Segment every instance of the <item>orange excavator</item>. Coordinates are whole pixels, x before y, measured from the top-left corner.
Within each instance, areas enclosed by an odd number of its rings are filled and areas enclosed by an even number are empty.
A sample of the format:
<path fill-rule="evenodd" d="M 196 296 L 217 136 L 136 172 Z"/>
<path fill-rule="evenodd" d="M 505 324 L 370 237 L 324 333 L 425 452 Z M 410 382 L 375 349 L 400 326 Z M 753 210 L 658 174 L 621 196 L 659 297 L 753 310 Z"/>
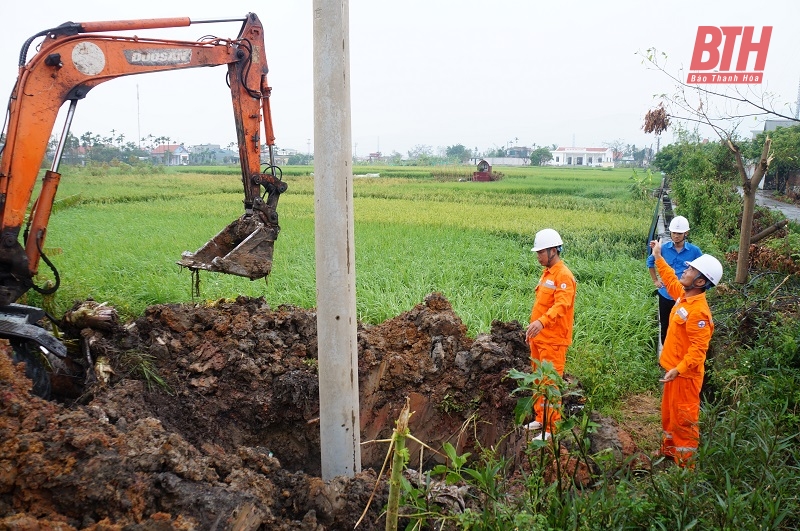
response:
<path fill-rule="evenodd" d="M 244 192 L 244 213 L 194 253 L 184 252 L 177 263 L 193 271 L 206 270 L 257 279 L 270 274 L 274 242 L 280 230 L 276 208 L 280 194 L 287 189 L 280 170 L 274 163 L 274 139 L 270 109 L 270 88 L 267 82 L 268 69 L 264 44 L 264 30 L 257 16 L 251 12 L 245 18 L 195 21 L 188 18 L 170 18 L 76 23 L 71 21 L 38 33 L 25 42 L 20 53 L 18 78 L 9 101 L 0 156 L 0 336 L 15 342 L 33 341 L 58 357 L 67 354 L 64 345 L 37 324 L 46 315 L 42 310 L 14 303 L 30 289 L 47 295 L 59 288 L 59 273 L 43 251 L 49 221 L 60 178 L 59 165 L 76 106 L 96 85 L 122 76 L 201 67 L 227 65 L 227 80 L 231 93 Z M 194 42 L 120 35 L 116 32 L 179 27 L 215 22 L 242 22 L 237 39 L 206 37 Z M 32 197 L 59 111 L 65 102 L 69 104 L 64 126 L 49 170 L 45 170 L 37 198 Z M 40 286 L 35 282 L 41 260 L 52 269 L 56 279 L 53 286 Z M 269 159 L 262 170 L 261 143 L 268 145 Z M 26 57 L 33 42 L 43 37 L 30 61 Z"/>

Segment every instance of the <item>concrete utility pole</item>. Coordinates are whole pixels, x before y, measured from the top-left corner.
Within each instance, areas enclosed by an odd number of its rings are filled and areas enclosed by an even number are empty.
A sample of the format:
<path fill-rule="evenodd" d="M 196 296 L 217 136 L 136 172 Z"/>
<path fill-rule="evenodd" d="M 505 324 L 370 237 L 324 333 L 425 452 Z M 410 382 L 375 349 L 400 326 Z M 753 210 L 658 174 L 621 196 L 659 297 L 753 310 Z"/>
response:
<path fill-rule="evenodd" d="M 352 477 L 361 470 L 357 331 L 355 291 L 355 273 L 353 193 L 349 53 L 349 0 L 313 0 L 314 131 L 315 217 L 318 353 L 318 365 L 320 396 L 320 434 L 322 479 L 328 480 L 338 476 Z"/>

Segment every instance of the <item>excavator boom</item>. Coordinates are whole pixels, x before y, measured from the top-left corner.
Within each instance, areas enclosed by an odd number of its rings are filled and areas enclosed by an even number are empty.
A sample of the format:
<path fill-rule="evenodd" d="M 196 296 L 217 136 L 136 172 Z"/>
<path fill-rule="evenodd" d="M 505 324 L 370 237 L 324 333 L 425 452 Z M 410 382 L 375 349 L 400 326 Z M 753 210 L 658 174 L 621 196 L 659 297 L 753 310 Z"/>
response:
<path fill-rule="evenodd" d="M 123 76 L 174 70 L 225 65 L 231 93 L 240 159 L 244 198 L 244 213 L 195 253 L 185 252 L 177 263 L 193 270 L 203 269 L 257 279 L 270 274 L 274 242 L 280 231 L 276 209 L 279 195 L 287 189 L 274 164 L 273 152 L 274 140 L 269 102 L 271 89 L 267 82 L 268 69 L 264 45 L 264 30 L 257 16 L 251 12 L 243 19 L 229 19 L 243 23 L 236 39 L 207 37 L 199 41 L 184 41 L 116 35 L 112 32 L 187 26 L 211 21 L 194 22 L 187 18 L 174 18 L 78 23 L 69 22 L 35 35 L 25 43 L 20 55 L 18 78 L 9 100 L 5 143 L 0 154 L 0 307 L 8 306 L 30 289 L 47 293 L 34 282 L 41 259 L 53 267 L 43 252 L 46 231 L 61 175 L 58 170 L 64 142 L 77 104 L 98 84 Z M 68 101 L 69 107 L 65 126 L 50 169 L 45 173 L 38 197 L 32 198 L 36 183 L 59 110 Z M 44 37 L 36 54 L 27 61 L 28 48 L 37 37 Z M 261 144 L 268 145 L 270 161 L 263 172 L 261 163 Z"/>

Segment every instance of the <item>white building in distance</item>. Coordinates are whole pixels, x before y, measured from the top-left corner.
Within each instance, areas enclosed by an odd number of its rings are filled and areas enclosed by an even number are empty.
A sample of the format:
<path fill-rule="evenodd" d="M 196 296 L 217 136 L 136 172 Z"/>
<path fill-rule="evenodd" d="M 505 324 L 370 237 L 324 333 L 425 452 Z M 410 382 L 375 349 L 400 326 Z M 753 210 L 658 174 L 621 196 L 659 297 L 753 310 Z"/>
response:
<path fill-rule="evenodd" d="M 601 167 L 614 167 L 614 151 L 612 148 L 600 147 L 559 147 L 555 150 L 551 151 L 552 159 L 548 165 L 561 166 L 578 166 Z"/>

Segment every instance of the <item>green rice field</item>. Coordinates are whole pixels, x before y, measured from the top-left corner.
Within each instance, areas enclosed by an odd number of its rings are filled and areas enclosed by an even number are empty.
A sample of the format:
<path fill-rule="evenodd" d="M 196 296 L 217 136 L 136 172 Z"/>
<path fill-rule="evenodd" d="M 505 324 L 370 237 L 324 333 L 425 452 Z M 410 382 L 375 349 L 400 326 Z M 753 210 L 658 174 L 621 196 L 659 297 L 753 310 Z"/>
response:
<path fill-rule="evenodd" d="M 470 174 L 473 168 L 379 168 L 355 168 L 354 189 L 357 312 L 361 322 L 379 323 L 419 304 L 428 292 L 443 292 L 472 335 L 488 332 L 493 320 L 527 322 L 541 268 L 531 250 L 535 232 L 546 227 L 556 228 L 565 240 L 563 258 L 578 279 L 575 336 L 566 370 L 579 376 L 601 406 L 627 393 L 655 389 L 658 375 L 654 355 L 656 301 L 644 263 L 647 234 L 656 200 L 633 198 L 631 169 L 499 168 L 504 178 L 495 182 L 464 182 L 457 179 Z M 184 250 L 194 251 L 243 212 L 239 168 L 184 168 L 146 175 L 115 173 L 112 167 L 103 175 L 91 175 L 86 171 L 65 169 L 45 248 L 61 273 L 62 285 L 53 302 L 30 293 L 28 303 L 50 305 L 59 315 L 76 301 L 90 297 L 115 306 L 126 320 L 140 315 L 148 305 L 234 298 L 238 295 L 262 296 L 274 307 L 287 304 L 310 308 L 316 305 L 314 246 L 314 179 L 311 168 L 288 167 L 283 176 L 290 187 L 278 204 L 282 231 L 275 245 L 273 269 L 267 282 L 201 271 L 200 298 L 193 297 L 191 273 L 174 264 Z M 53 275 L 42 262 L 39 283 Z"/>

